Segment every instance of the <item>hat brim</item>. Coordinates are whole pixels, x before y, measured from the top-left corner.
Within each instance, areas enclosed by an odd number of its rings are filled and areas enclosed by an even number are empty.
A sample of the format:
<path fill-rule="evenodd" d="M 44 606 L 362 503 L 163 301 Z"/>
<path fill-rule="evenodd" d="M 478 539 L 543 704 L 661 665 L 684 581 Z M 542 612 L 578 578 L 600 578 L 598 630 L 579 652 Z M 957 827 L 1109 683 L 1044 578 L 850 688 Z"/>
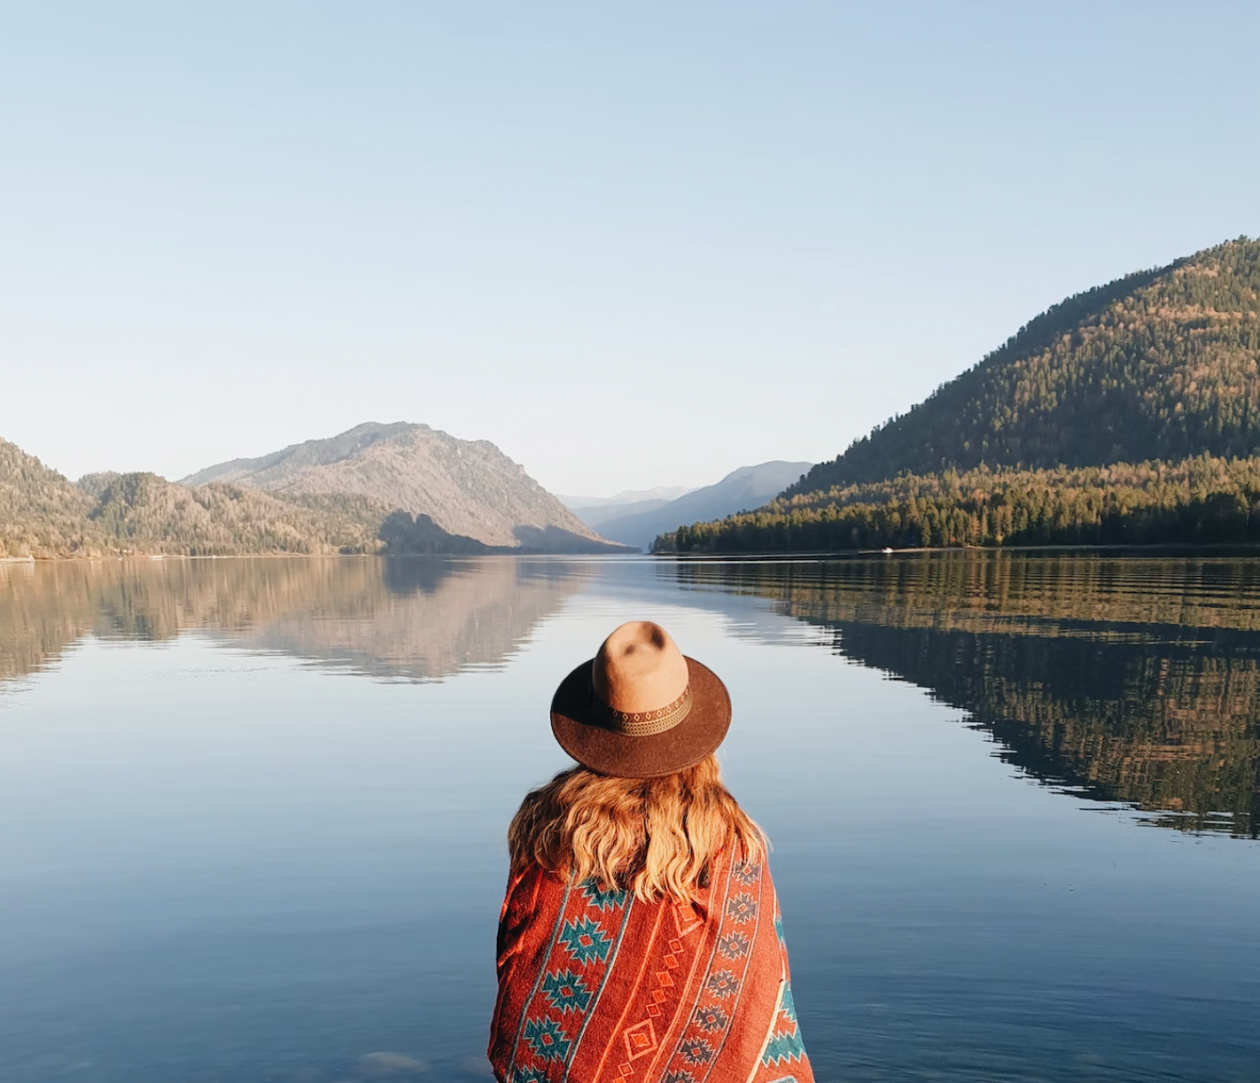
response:
<path fill-rule="evenodd" d="M 692 708 L 681 722 L 667 731 L 649 736 L 631 736 L 606 729 L 599 721 L 603 712 L 596 712 L 593 683 L 593 659 L 578 666 L 561 683 L 550 706 L 553 735 L 564 750 L 581 765 L 602 774 L 630 778 L 649 778 L 670 774 L 697 763 L 717 749 L 727 732 L 731 718 L 730 697 L 724 684 L 709 668 L 686 656 L 693 699 Z"/>

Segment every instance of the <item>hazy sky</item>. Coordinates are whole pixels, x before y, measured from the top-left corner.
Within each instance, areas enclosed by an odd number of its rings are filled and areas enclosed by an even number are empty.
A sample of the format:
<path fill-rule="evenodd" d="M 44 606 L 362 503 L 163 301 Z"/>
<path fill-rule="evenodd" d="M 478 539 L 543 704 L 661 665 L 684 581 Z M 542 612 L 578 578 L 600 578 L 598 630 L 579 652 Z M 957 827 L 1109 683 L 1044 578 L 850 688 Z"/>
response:
<path fill-rule="evenodd" d="M 464 438 L 489 438 L 555 492 L 600 494 L 661 484 L 705 485 L 737 466 L 774 458 L 820 460 L 955 375 L 1063 296 L 1245 233 L 1260 234 L 1260 3 L 732 3 L 115 3 L 0 3 L 0 434 L 72 477 L 92 469 L 152 469 L 173 478 L 228 457 L 255 455 L 369 420 L 426 422 Z"/>

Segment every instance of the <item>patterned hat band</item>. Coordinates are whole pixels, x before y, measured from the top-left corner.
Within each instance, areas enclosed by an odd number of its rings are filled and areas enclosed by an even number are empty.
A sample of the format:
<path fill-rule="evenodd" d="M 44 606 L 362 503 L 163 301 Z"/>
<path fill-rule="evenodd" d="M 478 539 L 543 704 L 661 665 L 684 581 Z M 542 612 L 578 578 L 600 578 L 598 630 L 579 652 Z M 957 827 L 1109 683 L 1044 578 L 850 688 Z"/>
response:
<path fill-rule="evenodd" d="M 596 712 L 603 716 L 604 728 L 629 736 L 637 737 L 652 736 L 674 728 L 686 718 L 692 709 L 693 699 L 691 688 L 689 684 L 680 697 L 667 706 L 649 711 L 632 713 L 619 711 L 609 706 L 597 695 L 593 696 Z"/>

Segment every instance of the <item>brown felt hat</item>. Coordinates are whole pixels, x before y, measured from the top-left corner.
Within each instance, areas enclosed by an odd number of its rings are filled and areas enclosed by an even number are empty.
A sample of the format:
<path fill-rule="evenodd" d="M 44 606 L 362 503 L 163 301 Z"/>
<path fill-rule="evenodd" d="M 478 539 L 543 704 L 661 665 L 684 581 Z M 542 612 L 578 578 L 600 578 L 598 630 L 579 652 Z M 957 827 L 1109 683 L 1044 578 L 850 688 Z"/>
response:
<path fill-rule="evenodd" d="M 731 710 L 729 695 L 722 681 L 703 664 L 683 655 L 670 635 L 657 624 L 645 621 L 622 624 L 605 640 L 595 658 L 577 667 L 562 681 L 553 698 L 551 709 L 552 730 L 561 747 L 580 764 L 602 774 L 631 778 L 650 778 L 669 774 L 699 762 L 718 747 L 730 726 Z"/>

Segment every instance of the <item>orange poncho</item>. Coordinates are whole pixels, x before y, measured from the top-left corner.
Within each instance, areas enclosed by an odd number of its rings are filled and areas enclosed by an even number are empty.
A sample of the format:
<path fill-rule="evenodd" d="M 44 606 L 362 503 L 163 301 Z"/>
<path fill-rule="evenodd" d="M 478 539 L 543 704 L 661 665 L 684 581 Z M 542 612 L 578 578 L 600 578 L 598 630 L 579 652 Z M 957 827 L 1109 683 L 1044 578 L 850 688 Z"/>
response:
<path fill-rule="evenodd" d="M 777 899 L 766 866 L 719 859 L 693 904 L 645 903 L 622 891 L 601 891 L 595 883 L 569 884 L 535 866 L 510 879 L 497 938 L 499 991 L 491 1031 L 489 1054 L 497 1080 L 507 1083 L 814 1083 L 794 1011 Z"/>

